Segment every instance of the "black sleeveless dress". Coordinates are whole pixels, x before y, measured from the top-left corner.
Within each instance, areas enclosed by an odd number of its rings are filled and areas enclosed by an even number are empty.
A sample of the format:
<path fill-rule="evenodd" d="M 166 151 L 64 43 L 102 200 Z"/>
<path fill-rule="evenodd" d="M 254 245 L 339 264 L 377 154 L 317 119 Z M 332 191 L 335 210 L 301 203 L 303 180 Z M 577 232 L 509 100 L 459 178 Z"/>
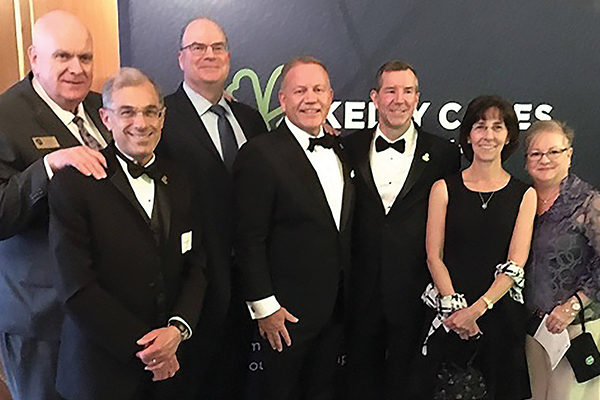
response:
<path fill-rule="evenodd" d="M 512 234 L 522 199 L 529 186 L 512 177 L 506 186 L 493 193 L 479 193 L 467 189 L 460 173 L 445 179 L 448 191 L 444 251 L 444 262 L 448 269 L 455 291 L 465 295 L 467 302 L 471 304 L 484 294 L 493 282 L 496 265 L 506 262 Z M 507 294 L 476 322 L 484 335 L 478 341 L 473 366 L 482 372 L 486 382 L 489 400 L 519 400 L 531 398 L 531 394 L 525 352 L 525 341 L 527 318 L 526 308 Z M 461 340 L 454 332 L 439 328 L 432 338 L 429 355 L 421 357 L 417 364 L 425 365 L 425 376 L 421 375 L 419 380 L 422 385 L 429 381 L 429 387 L 440 362 L 454 358 L 464 361 L 474 350 L 474 342 Z M 428 392 L 421 385 L 419 398 L 432 399 L 423 393 Z"/>

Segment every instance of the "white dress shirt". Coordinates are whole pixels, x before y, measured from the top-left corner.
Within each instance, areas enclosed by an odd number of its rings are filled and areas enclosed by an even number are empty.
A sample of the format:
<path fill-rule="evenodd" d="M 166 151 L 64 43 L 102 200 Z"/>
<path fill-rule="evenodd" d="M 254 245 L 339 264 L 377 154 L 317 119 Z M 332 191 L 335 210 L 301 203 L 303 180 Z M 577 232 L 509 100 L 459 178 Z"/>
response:
<path fill-rule="evenodd" d="M 97 140 L 103 149 L 107 144 L 103 137 L 90 118 L 85 111 L 82 102 L 78 105 L 76 114 L 73 113 L 65 110 L 53 101 L 45 91 L 35 76 L 32 80 L 33 89 L 50 108 L 54 113 L 69 130 L 81 145 L 85 145 L 79 132 L 79 129 L 73 120 L 76 115 L 80 117 L 83 120 L 84 126 L 91 135 Z M 49 178 L 50 180 L 54 174 L 44 156 L 44 165 Z"/>
<path fill-rule="evenodd" d="M 183 85 L 183 90 L 187 95 L 201 119 L 213 143 L 222 159 L 223 157 L 222 147 L 218 130 L 218 115 L 210 111 L 209 109 L 212 105 L 212 103 L 194 90 L 184 82 Z M 238 148 L 239 148 L 246 142 L 246 138 L 241 127 L 235 117 L 229 105 L 222 96 L 217 104 L 221 105 L 226 111 L 226 116 L 232 127 Z"/>
<path fill-rule="evenodd" d="M 154 205 L 155 193 L 155 184 L 153 179 L 144 174 L 136 178 L 130 175 L 127 167 L 127 163 L 118 156 L 116 157 L 129 182 L 137 199 L 149 218 L 151 218 Z M 185 325 L 189 332 L 188 339 L 192 334 L 192 330 L 188 323 L 180 316 L 174 316 L 168 319 L 169 324 L 173 321 L 179 321 Z M 155 162 L 157 156 L 153 155 L 149 162 L 144 165 L 144 167 L 148 167 Z M 118 150 L 131 161 L 135 161 L 130 157 L 120 149 Z M 118 149 L 118 146 L 115 142 L 115 145 Z"/>
<path fill-rule="evenodd" d="M 315 146 L 313 151 L 308 151 L 309 139 L 314 137 L 296 126 L 286 117 L 284 120 L 287 126 L 302 148 L 306 156 L 317 174 L 319 180 L 324 193 L 337 228 L 340 229 L 341 216 L 343 197 L 344 181 L 342 165 L 339 159 L 333 149 L 327 149 L 321 146 Z M 279 310 L 280 306 L 274 295 L 264 299 L 246 302 L 252 319 L 258 319 L 266 317 Z M 325 136 L 322 128 L 316 137 L 320 137 Z"/>
<path fill-rule="evenodd" d="M 378 124 L 371 146 L 369 155 L 370 159 L 371 168 L 375 184 L 382 201 L 386 214 L 389 212 L 397 196 L 400 192 L 406 180 L 415 154 L 417 138 L 417 132 L 412 122 L 404 134 L 394 142 L 405 140 L 405 149 L 404 153 L 400 153 L 391 147 L 378 153 L 375 148 L 375 142 L 379 136 L 388 142 L 393 144 L 382 132 Z"/>

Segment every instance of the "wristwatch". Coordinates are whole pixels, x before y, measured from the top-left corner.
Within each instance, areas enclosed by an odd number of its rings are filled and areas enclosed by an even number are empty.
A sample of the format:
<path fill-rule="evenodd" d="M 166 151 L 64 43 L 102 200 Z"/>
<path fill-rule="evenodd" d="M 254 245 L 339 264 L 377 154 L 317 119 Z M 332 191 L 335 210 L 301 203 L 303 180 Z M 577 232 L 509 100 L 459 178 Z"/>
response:
<path fill-rule="evenodd" d="M 186 326 L 180 321 L 176 320 L 172 320 L 168 322 L 168 326 L 173 326 L 177 328 L 180 332 L 182 338 L 182 342 L 190 338 L 190 333 Z"/>

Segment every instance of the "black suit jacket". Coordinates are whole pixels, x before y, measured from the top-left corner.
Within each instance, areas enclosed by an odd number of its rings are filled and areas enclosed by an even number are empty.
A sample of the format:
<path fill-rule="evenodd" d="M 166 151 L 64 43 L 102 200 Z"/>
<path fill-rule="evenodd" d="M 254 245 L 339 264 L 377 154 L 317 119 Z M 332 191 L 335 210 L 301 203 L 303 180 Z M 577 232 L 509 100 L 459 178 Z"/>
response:
<path fill-rule="evenodd" d="M 108 162 L 108 178 L 101 180 L 83 176 L 73 169 L 62 170 L 52 179 L 49 189 L 50 223 L 50 241 L 58 272 L 60 297 L 64 302 L 66 314 L 61 336 L 56 387 L 65 399 L 129 399 L 147 374 L 141 361 L 134 356 L 141 348 L 135 342 L 152 329 L 166 326 L 169 317 L 180 316 L 193 327 L 200 313 L 205 285 L 203 270 L 205 262 L 200 243 L 200 232 L 193 229 L 191 251 L 182 245 L 182 235 L 192 230 L 190 218 L 190 195 L 186 179 L 161 159 L 155 160 L 164 171 L 168 184 L 156 183 L 155 202 L 159 203 L 160 216 L 152 215 L 160 221 L 162 240 L 157 241 L 149 219 L 138 202 L 126 176 L 115 157 L 113 146 L 103 150 Z"/>
<path fill-rule="evenodd" d="M 422 310 L 420 296 L 426 285 L 431 279 L 426 265 L 425 236 L 429 194 L 432 184 L 437 180 L 460 169 L 460 154 L 457 146 L 441 138 L 419 130 L 414 158 L 405 183 L 387 216 L 374 181 L 369 158 L 369 151 L 376 129 L 369 129 L 356 132 L 344 139 L 353 166 L 356 170 L 356 199 L 352 270 L 349 283 L 351 296 L 352 312 L 351 317 L 366 317 L 377 314 L 366 309 L 375 296 L 380 296 L 385 315 L 388 320 L 402 324 L 415 324 L 411 313 Z"/>
<path fill-rule="evenodd" d="M 0 331 L 27 336 L 54 340 L 58 339 L 62 317 L 53 282 L 54 273 L 51 269 L 47 230 L 48 226 L 47 188 L 49 180 L 41 158 L 55 149 L 38 149 L 34 144 L 32 137 L 54 136 L 61 148 L 72 147 L 80 144 L 68 129 L 34 90 L 31 83 L 32 74 L 25 78 L 0 96 L 0 313 Z M 85 110 L 108 143 L 111 135 L 105 130 L 97 111 L 101 104 L 100 95 L 91 92 L 83 102 Z"/>
<path fill-rule="evenodd" d="M 233 210 L 233 179 L 231 174 L 226 168 L 201 119 L 189 98 L 181 85 L 177 91 L 165 98 L 167 110 L 162 139 L 156 151 L 174 160 L 186 171 L 192 186 L 194 210 L 194 224 L 210 234 L 205 239 L 204 245 L 207 255 L 207 271 L 208 285 L 204 308 L 198 329 L 202 331 L 218 329 L 220 323 L 227 313 L 231 298 L 232 272 L 232 252 L 234 227 Z M 266 125 L 260 114 L 252 108 L 242 103 L 230 102 L 230 108 L 248 140 L 266 131 Z"/>
<path fill-rule="evenodd" d="M 260 136 L 242 147 L 234 165 L 234 175 L 236 187 L 236 211 L 238 222 L 236 249 L 246 299 L 252 301 L 275 295 L 280 304 L 300 319 L 297 329 L 308 334 L 319 330 L 332 317 L 344 271 L 349 263 L 354 188 L 350 180 L 350 170 L 343 157 L 341 158 L 345 180 L 340 230 L 338 231 L 317 175 L 299 144 L 283 121 L 279 128 L 268 134 Z M 341 154 L 341 147 L 336 150 Z"/>

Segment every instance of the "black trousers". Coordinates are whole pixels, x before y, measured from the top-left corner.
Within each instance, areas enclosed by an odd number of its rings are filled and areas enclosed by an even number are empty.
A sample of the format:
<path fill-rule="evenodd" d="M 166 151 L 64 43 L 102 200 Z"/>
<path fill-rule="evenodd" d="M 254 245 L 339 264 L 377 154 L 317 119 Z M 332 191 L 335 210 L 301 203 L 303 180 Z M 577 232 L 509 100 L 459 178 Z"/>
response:
<path fill-rule="evenodd" d="M 350 400 L 381 399 L 397 400 L 410 399 L 408 390 L 410 378 L 413 374 L 414 361 L 421 348 L 424 325 L 424 315 L 421 308 L 410 310 L 397 310 L 410 316 L 403 325 L 397 324 L 390 321 L 384 315 L 379 299 L 375 299 L 369 308 L 369 311 L 347 327 L 348 347 L 346 374 L 345 394 L 344 399 Z"/>

